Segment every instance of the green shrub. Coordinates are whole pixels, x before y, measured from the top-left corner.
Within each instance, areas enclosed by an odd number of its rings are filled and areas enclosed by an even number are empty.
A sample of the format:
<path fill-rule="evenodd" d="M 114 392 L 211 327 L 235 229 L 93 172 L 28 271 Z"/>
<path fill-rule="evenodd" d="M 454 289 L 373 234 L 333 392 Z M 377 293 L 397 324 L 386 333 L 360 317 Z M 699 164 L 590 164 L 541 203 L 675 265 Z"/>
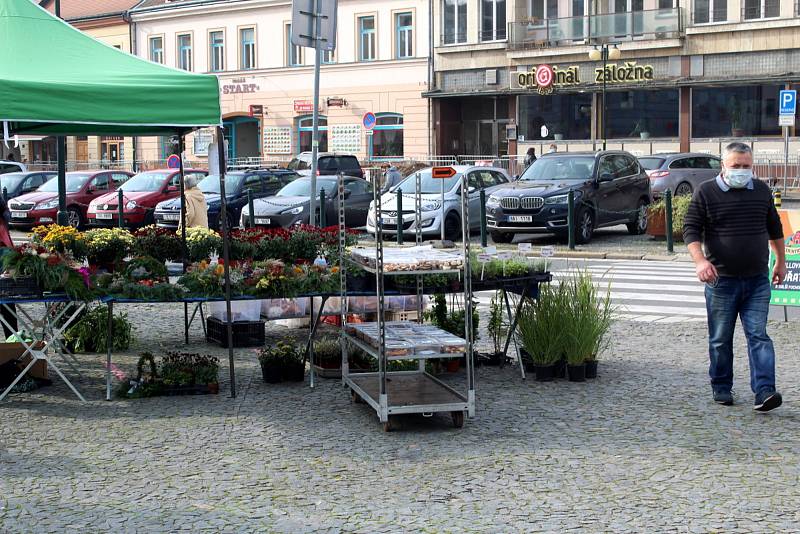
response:
<path fill-rule="evenodd" d="M 98 306 L 86 311 L 79 320 L 65 331 L 64 338 L 68 348 L 74 352 L 102 352 L 107 350 L 108 307 L 104 306 Z M 127 318 L 127 314 L 123 313 L 113 316 L 113 326 L 112 351 L 123 351 L 129 348 L 132 340 L 131 325 Z"/>

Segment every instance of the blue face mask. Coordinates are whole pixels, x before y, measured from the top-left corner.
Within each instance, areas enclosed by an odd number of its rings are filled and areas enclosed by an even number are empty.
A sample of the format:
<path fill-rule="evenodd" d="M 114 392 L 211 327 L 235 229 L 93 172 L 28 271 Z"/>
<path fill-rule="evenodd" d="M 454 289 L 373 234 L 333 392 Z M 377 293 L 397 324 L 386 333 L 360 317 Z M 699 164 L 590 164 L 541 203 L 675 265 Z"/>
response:
<path fill-rule="evenodd" d="M 747 187 L 747 186 L 751 181 L 753 177 L 752 169 L 726 169 L 724 177 L 727 184 L 732 188 L 738 189 Z"/>

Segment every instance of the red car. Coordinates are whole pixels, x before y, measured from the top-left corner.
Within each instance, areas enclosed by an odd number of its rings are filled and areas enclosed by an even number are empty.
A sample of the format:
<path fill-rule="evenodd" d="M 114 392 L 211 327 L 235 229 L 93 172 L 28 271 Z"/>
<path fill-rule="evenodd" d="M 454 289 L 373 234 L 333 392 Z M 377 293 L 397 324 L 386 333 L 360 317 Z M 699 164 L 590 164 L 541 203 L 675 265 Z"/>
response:
<path fill-rule="evenodd" d="M 87 211 L 90 203 L 98 197 L 116 189 L 133 175 L 129 172 L 114 170 L 97 170 L 93 171 L 79 171 L 66 173 L 66 193 L 68 220 L 70 225 L 77 228 L 84 226 L 88 222 Z M 11 226 L 28 228 L 39 225 L 55 223 L 57 218 L 58 204 L 58 177 L 53 177 L 34 191 L 10 200 L 8 204 L 12 216 Z"/>
<path fill-rule="evenodd" d="M 119 188 L 123 191 L 123 209 L 124 227 L 137 227 L 153 224 L 155 206 L 160 202 L 177 197 L 180 193 L 180 175 L 178 169 L 160 169 L 138 173 Z M 98 197 L 91 202 L 88 211 L 89 224 L 93 226 L 118 226 L 119 217 L 118 210 L 118 191 Z M 207 171 L 198 169 L 184 169 L 185 177 L 196 175 L 199 181 L 207 175 Z"/>

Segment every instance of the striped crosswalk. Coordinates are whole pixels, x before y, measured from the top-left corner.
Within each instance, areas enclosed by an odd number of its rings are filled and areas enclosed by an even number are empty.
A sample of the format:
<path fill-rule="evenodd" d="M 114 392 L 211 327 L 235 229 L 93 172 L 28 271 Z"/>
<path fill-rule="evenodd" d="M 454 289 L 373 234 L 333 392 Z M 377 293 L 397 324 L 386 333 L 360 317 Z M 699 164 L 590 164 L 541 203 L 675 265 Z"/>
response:
<path fill-rule="evenodd" d="M 683 322 L 706 322 L 706 312 L 703 286 L 696 278 L 693 264 L 686 262 L 666 262 L 623 260 L 593 260 L 571 259 L 554 261 L 551 271 L 556 283 L 579 270 L 584 270 L 591 274 L 596 285 L 600 288 L 610 287 L 610 291 L 612 302 L 616 308 L 618 319 L 642 322 L 676 323 Z M 492 297 L 492 293 L 482 293 L 477 295 L 480 308 L 488 305 Z"/>

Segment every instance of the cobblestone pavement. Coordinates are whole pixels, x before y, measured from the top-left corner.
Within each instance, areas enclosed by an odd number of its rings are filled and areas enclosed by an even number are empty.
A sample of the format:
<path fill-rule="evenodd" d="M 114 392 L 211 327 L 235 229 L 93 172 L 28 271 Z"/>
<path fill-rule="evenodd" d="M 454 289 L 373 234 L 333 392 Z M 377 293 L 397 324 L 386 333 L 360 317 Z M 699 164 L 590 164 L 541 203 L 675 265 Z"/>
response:
<path fill-rule="evenodd" d="M 92 401 L 82 406 L 62 384 L 14 396 L 0 404 L 0 533 L 76 532 L 529 532 L 800 532 L 800 414 L 797 409 L 800 345 L 793 324 L 770 325 L 779 355 L 778 377 L 787 404 L 769 415 L 752 412 L 743 337 L 736 335 L 736 406 L 723 408 L 712 403 L 707 385 L 704 324 L 616 324 L 612 348 L 601 363 L 599 379 L 582 384 L 522 382 L 516 368 L 479 367 L 477 374 L 478 415 L 456 431 L 445 417 L 405 417 L 398 432 L 383 433 L 373 412 L 364 405 L 352 405 L 339 380 L 323 380 L 313 392 L 306 384 L 264 385 L 252 350 L 237 351 L 237 399 L 228 398 L 227 366 L 221 370 L 223 382 L 220 395 L 104 402 L 102 355 L 79 355 L 87 378 L 77 381 Z M 171 348 L 180 335 L 181 311 L 179 306 L 127 306 L 140 343 L 132 353 L 115 358 L 120 368 L 133 373 L 136 350 Z M 192 348 L 226 354 L 200 343 L 201 331 L 194 327 Z M 286 331 L 276 326 L 269 331 L 281 335 Z"/>

